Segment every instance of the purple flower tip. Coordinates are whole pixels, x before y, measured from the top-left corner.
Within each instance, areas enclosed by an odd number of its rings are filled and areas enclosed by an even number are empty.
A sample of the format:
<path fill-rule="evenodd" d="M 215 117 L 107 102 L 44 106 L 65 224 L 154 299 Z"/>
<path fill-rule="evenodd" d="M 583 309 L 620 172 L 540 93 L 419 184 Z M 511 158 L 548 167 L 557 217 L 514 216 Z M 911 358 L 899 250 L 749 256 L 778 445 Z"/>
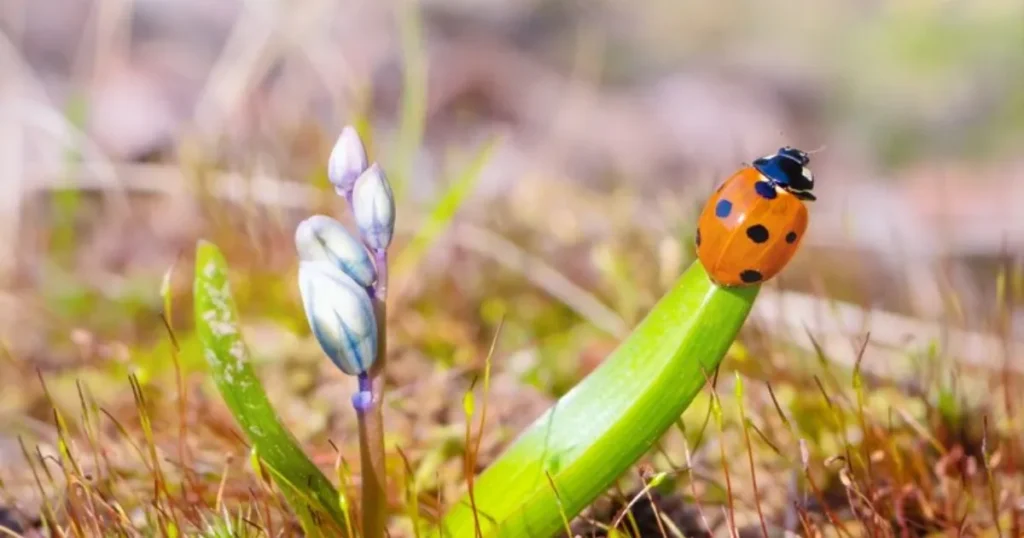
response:
<path fill-rule="evenodd" d="M 361 390 L 352 396 L 352 405 L 357 411 L 364 412 L 371 409 L 373 401 L 372 393 L 369 391 Z"/>

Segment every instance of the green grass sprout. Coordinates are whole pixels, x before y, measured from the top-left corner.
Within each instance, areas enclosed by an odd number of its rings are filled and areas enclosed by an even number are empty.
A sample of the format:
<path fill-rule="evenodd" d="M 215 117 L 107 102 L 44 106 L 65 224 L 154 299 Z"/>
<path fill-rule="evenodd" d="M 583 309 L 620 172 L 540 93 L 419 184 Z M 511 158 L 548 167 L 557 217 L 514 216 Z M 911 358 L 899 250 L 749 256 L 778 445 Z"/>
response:
<path fill-rule="evenodd" d="M 484 536 L 522 537 L 549 536 L 565 526 L 564 516 L 575 516 L 607 489 L 670 428 L 705 384 L 705 372 L 715 371 L 744 323 L 760 287 L 724 288 L 712 284 L 700 262 L 694 262 L 612 355 L 524 431 L 510 447 L 475 480 L 475 504 Z M 443 536 L 472 536 L 476 515 L 465 495 L 447 513 L 439 530 Z"/>

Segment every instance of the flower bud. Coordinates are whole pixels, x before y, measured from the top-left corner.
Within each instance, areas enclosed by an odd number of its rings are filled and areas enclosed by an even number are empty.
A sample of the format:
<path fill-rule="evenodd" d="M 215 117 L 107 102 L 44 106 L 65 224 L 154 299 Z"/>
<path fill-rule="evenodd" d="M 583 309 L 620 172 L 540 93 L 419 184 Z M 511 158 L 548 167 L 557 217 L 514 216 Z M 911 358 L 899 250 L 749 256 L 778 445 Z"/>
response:
<path fill-rule="evenodd" d="M 299 268 L 299 285 L 305 311 L 311 329 L 326 355 L 346 374 L 355 376 L 366 373 L 375 361 L 377 349 L 377 326 L 372 303 L 367 291 L 344 273 L 337 270 L 333 264 L 323 261 L 301 261 Z"/>
<path fill-rule="evenodd" d="M 373 393 L 368 390 L 360 390 L 352 395 L 352 406 L 359 411 L 367 411 L 371 408 L 373 401 Z"/>
<path fill-rule="evenodd" d="M 341 223 L 330 217 L 323 215 L 314 215 L 301 222 L 297 227 L 295 233 L 295 244 L 301 261 L 325 261 L 334 265 L 363 287 L 369 287 L 377 278 L 376 270 L 365 247 L 347 231 Z"/>
<path fill-rule="evenodd" d="M 362 174 L 356 182 L 353 195 L 353 210 L 356 223 L 364 242 L 374 250 L 382 251 L 387 249 L 391 241 L 393 233 L 395 220 L 395 205 L 392 191 L 383 171 L 375 162 Z"/>
<path fill-rule="evenodd" d="M 345 126 L 339 136 L 330 154 L 328 162 L 328 177 L 338 193 L 344 195 L 350 192 L 359 176 L 366 170 L 368 165 L 366 152 L 358 133 L 352 126 Z"/>

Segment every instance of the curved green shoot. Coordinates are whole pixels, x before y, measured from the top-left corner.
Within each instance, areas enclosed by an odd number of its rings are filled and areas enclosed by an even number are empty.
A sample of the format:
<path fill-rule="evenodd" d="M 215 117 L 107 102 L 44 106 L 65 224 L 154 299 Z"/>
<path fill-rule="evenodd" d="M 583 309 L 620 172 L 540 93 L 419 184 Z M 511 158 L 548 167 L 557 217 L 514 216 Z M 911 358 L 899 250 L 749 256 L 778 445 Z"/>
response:
<path fill-rule="evenodd" d="M 602 494 L 672 426 L 717 368 L 746 319 L 761 286 L 726 288 L 713 285 L 699 261 L 695 262 L 604 363 L 571 390 L 515 440 L 513 444 L 473 482 L 474 512 L 467 493 L 448 511 L 439 530 L 443 536 L 460 537 L 476 535 L 477 523 L 484 536 L 537 538 L 551 536 L 565 529 L 565 520 L 573 517 Z"/>
<path fill-rule="evenodd" d="M 320 470 L 307 457 L 291 434 L 281 423 L 248 359 L 248 350 L 241 336 L 237 312 L 227 275 L 227 265 L 219 249 L 212 243 L 201 241 L 197 245 L 194 282 L 194 312 L 197 334 L 217 387 L 236 420 L 252 444 L 258 456 L 267 467 L 300 521 L 307 536 L 345 536 L 345 519 L 338 492 Z"/>

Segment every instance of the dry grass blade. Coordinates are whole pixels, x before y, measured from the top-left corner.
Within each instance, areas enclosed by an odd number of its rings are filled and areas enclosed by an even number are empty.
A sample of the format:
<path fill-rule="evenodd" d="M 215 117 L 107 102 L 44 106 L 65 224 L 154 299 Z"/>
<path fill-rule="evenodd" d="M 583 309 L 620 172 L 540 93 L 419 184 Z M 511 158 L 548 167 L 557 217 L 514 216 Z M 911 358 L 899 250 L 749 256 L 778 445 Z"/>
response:
<path fill-rule="evenodd" d="M 918 377 L 907 358 L 917 348 L 922 349 L 934 342 L 944 342 L 945 353 L 959 360 L 963 365 L 996 372 L 1004 367 L 1001 358 L 1005 348 L 1013 356 L 1024 355 L 1024 342 L 1006 342 L 997 335 L 949 328 L 938 324 L 878 310 L 867 311 L 855 305 L 838 301 L 828 301 L 834 309 L 832 316 L 817 314 L 824 300 L 810 295 L 794 292 L 782 292 L 766 289 L 751 314 L 752 320 L 767 327 L 788 327 L 797 345 L 814 352 L 816 346 L 809 335 L 802 333 L 805 320 L 815 320 L 815 337 L 821 353 L 830 362 L 852 369 L 863 352 L 857 347 L 851 347 L 847 327 L 857 327 L 865 317 L 870 318 L 865 331 L 871 334 L 870 359 L 861 361 L 863 371 L 884 379 L 907 380 Z M 1009 365 L 1015 375 L 1024 375 L 1024 363 Z M 913 341 L 907 342 L 907 336 L 913 336 Z"/>
<path fill-rule="evenodd" d="M 529 281 L 557 298 L 595 326 L 616 337 L 623 337 L 629 331 L 621 317 L 585 290 L 575 284 L 551 266 L 540 259 L 527 253 L 498 234 L 470 224 L 460 223 L 456 228 L 455 233 L 461 245 L 491 258 L 509 268 L 522 273 Z"/>

